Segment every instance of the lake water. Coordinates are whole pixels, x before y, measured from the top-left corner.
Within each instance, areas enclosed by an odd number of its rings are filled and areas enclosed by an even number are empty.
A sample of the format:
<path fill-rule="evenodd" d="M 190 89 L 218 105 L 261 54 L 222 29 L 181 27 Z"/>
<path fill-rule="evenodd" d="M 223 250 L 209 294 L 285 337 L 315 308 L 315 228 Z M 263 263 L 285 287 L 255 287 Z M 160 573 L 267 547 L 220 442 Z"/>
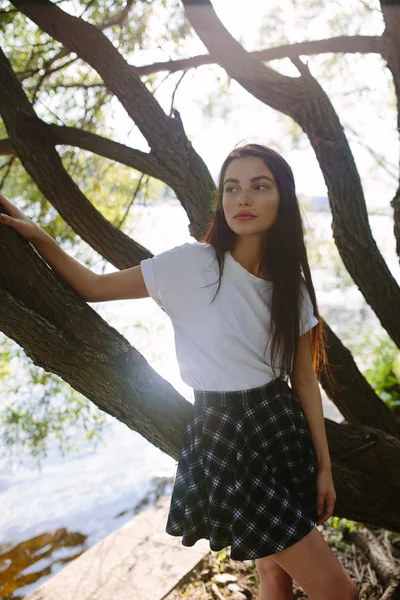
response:
<path fill-rule="evenodd" d="M 103 439 L 95 445 L 85 443 L 81 455 L 72 454 L 62 457 L 55 447 L 38 471 L 35 461 L 27 456 L 18 464 L 4 459 L 0 464 L 0 598 L 8 600 L 22 598 L 60 570 L 65 564 L 154 502 L 160 496 L 171 493 L 175 462 L 136 433 L 108 416 Z M 307 216 L 310 238 L 310 262 L 319 254 L 322 261 L 321 267 L 313 262 L 311 267 L 321 313 L 348 347 L 361 343 L 366 333 L 373 331 L 378 338 L 383 333 L 380 325 L 355 285 L 347 285 L 342 268 L 335 261 L 335 253 L 331 243 L 331 215 L 325 212 L 308 212 Z M 192 391 L 181 381 L 175 356 L 172 326 L 168 318 L 151 298 L 138 300 L 111 302 L 92 305 L 109 323 L 120 331 L 146 358 L 154 369 L 170 382 L 185 397 L 193 403 Z M 135 220 L 132 235 L 155 254 L 190 240 L 187 216 L 177 201 L 147 206 L 136 205 L 134 212 Z M 391 216 L 371 216 L 371 225 L 375 238 L 395 277 L 400 280 L 399 268 L 394 249 L 394 239 Z M 325 416 L 341 422 L 342 416 L 321 390 Z M 362 369 L 366 357 L 358 356 L 358 364 Z"/>

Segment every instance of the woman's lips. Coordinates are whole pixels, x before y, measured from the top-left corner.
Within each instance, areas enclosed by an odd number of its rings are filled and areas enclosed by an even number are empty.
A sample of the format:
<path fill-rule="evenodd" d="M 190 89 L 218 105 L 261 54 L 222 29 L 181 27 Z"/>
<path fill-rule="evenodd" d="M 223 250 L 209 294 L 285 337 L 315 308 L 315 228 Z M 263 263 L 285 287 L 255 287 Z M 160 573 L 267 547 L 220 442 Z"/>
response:
<path fill-rule="evenodd" d="M 256 218 L 254 217 L 256 216 L 248 215 L 243 215 L 235 217 L 235 219 L 240 220 L 248 220 Z"/>

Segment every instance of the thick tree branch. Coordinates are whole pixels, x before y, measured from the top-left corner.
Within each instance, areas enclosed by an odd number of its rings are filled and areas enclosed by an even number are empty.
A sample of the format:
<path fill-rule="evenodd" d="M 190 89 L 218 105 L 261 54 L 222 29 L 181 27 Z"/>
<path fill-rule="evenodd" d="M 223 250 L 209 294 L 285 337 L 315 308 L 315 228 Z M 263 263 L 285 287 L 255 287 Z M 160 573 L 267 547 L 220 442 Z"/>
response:
<path fill-rule="evenodd" d="M 397 99 L 397 126 L 398 132 L 400 135 L 400 47 L 399 43 L 400 29 L 400 6 L 397 2 L 393 3 L 387 0 L 381 0 L 382 11 L 386 27 L 383 37 L 383 45 L 382 54 L 392 75 Z M 394 234 L 396 242 L 396 250 L 400 259 L 400 186 L 395 196 L 390 203 L 393 208 L 394 224 Z"/>
<path fill-rule="evenodd" d="M 73 127 L 61 126 L 51 124 L 47 124 L 41 121 L 41 126 L 47 129 L 51 134 L 54 145 L 65 145 L 74 147 L 78 147 L 130 167 L 147 175 L 156 179 L 160 179 L 169 185 L 173 186 L 176 181 L 165 167 L 152 153 L 147 153 L 130 147 L 93 133 Z M 9 138 L 0 140 L 0 155 L 16 155 L 15 150 Z"/>
<path fill-rule="evenodd" d="M 195 30 L 209 51 L 227 71 L 233 77 L 250 93 L 268 105 L 291 116 L 307 134 L 314 149 L 326 183 L 333 217 L 332 230 L 339 252 L 348 271 L 364 296 L 395 343 L 400 347 L 400 320 L 396 317 L 400 303 L 400 289 L 379 251 L 370 229 L 363 191 L 356 165 L 341 124 L 329 98 L 299 58 L 293 60 L 302 75 L 298 78 L 289 78 L 276 74 L 244 50 L 225 28 L 218 18 L 209 0 L 183 0 L 187 16 Z"/>
<path fill-rule="evenodd" d="M 332 388 L 329 381 L 322 371 L 320 382 L 327 395 L 333 402 L 347 421 L 355 425 L 361 425 L 376 428 L 400 439 L 400 425 L 394 417 L 393 413 L 375 392 L 360 371 L 350 352 L 332 330 L 324 320 L 324 325 L 327 330 L 327 350 L 330 362 L 335 378 L 340 384 L 340 389 Z"/>
<path fill-rule="evenodd" d="M 167 183 L 170 178 L 170 174 L 158 160 L 154 155 L 130 147 L 93 133 L 73 127 L 61 126 L 50 124 L 46 124 L 41 120 L 41 125 L 51 133 L 54 145 L 65 145 L 74 147 L 78 147 L 130 167 L 154 178 L 159 179 Z M 0 155 L 16 155 L 15 150 L 9 138 L 0 140 Z"/>
<path fill-rule="evenodd" d="M 40 71 L 44 71 L 43 72 L 36 84 L 32 93 L 33 100 L 35 100 L 45 80 L 53 73 L 74 62 L 78 58 L 73 58 L 62 65 L 52 69 L 50 68 L 53 63 L 63 57 L 68 55 L 72 52 L 64 47 L 53 57 L 43 65 L 31 71 L 30 75 L 36 74 Z M 122 27 L 128 18 L 133 4 L 133 0 L 127 0 L 127 3 L 125 7 L 114 15 L 107 21 L 96 26 L 99 30 L 104 31 L 109 28 L 116 26 Z M 21 80 L 27 76 L 26 74 L 21 74 Z"/>
<path fill-rule="evenodd" d="M 396 242 L 396 252 L 400 258 L 400 186 L 395 195 L 390 204 L 393 208 L 393 214 L 394 224 L 393 229 Z"/>
<path fill-rule="evenodd" d="M 327 436 L 332 462 L 332 470 L 337 496 L 334 515 L 373 525 L 399 532 L 400 520 L 400 513 L 398 509 L 398 495 L 400 491 L 400 479 L 398 475 L 398 466 L 400 462 L 400 440 L 374 428 L 344 424 L 340 424 L 325 418 Z M 388 527 L 388 515 L 392 524 Z M 386 503 L 384 508 L 380 508 L 382 502 Z"/>
<path fill-rule="evenodd" d="M 382 38 L 379 36 L 339 36 L 326 39 L 316 40 L 283 45 L 251 52 L 249 54 L 263 62 L 286 58 L 294 58 L 300 55 L 306 55 L 308 56 L 327 53 L 376 53 L 380 54 L 382 50 Z M 138 75 L 144 76 L 163 71 L 168 71 L 172 73 L 182 70 L 186 70 L 209 64 L 218 64 L 218 60 L 211 54 L 198 55 L 184 59 L 172 60 L 154 63 L 149 65 L 137 66 L 132 67 Z"/>
<path fill-rule="evenodd" d="M 56 145 L 65 145 L 78 147 L 104 157 L 118 162 L 155 178 L 167 182 L 170 177 L 168 170 L 164 167 L 152 153 L 148 153 L 132 148 L 121 143 L 115 142 L 99 135 L 88 132 L 77 128 L 52 125 L 47 125 L 52 133 L 53 139 Z"/>
<path fill-rule="evenodd" d="M 183 426 L 193 407 L 174 388 L 151 368 L 145 359 L 125 338 L 106 322 L 60 278 L 54 273 L 27 242 L 13 230 L 3 226 L 0 230 L 1 265 L 0 274 L 0 330 L 23 347 L 28 356 L 39 366 L 58 375 L 96 404 L 100 409 L 117 418 L 165 452 L 176 458 L 182 441 Z"/>
<path fill-rule="evenodd" d="M 205 1 L 200 4 L 194 0 L 182 0 L 186 14 L 195 31 L 207 48 L 211 56 L 235 79 L 254 96 L 263 102 L 282 112 L 291 115 L 293 103 L 302 104 L 305 91 L 301 77 L 295 78 L 282 75 L 264 64 L 252 54 L 245 51 L 221 23 L 209 1 Z"/>

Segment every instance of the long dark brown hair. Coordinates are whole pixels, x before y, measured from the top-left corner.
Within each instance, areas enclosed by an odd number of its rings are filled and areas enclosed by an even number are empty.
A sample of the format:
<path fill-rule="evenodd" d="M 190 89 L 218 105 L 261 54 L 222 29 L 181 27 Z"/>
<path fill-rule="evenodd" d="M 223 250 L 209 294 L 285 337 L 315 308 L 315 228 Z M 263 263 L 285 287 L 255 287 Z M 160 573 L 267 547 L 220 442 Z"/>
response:
<path fill-rule="evenodd" d="M 334 384 L 334 380 L 328 364 L 326 352 L 326 342 L 327 332 L 320 317 L 305 246 L 303 224 L 295 189 L 295 183 L 292 169 L 283 157 L 273 150 L 260 144 L 247 144 L 230 151 L 221 168 L 218 185 L 213 198 L 212 208 L 213 212 L 212 219 L 206 232 L 199 241 L 209 243 L 214 247 L 219 267 L 219 277 L 218 288 L 213 301 L 220 288 L 224 267 L 225 253 L 233 248 L 237 236 L 227 223 L 222 206 L 223 184 L 227 167 L 233 160 L 245 157 L 254 157 L 261 158 L 275 177 L 280 197 L 278 212 L 276 220 L 266 233 L 267 244 L 262 264 L 271 275 L 273 286 L 271 309 L 271 359 L 273 371 L 275 375 L 274 361 L 279 352 L 281 359 L 279 365 L 280 372 L 285 375 L 291 372 L 293 366 L 300 333 L 299 320 L 300 316 L 299 301 L 301 290 L 301 279 L 305 283 L 311 298 L 314 313 L 319 323 L 309 330 L 313 367 L 317 375 L 323 370 L 328 379 Z"/>

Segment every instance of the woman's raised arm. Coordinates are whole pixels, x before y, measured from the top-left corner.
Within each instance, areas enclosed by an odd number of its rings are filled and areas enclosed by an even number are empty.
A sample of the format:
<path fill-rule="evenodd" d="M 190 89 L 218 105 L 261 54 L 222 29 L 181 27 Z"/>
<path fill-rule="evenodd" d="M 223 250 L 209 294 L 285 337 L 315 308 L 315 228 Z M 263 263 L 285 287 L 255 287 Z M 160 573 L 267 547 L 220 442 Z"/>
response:
<path fill-rule="evenodd" d="M 56 272 L 83 298 L 88 302 L 97 302 L 111 300 L 140 298 L 149 297 L 143 278 L 140 265 L 112 273 L 100 275 L 95 273 L 65 252 L 54 239 L 24 214 L 12 203 L 0 194 L 0 211 L 5 210 L 8 214 L 0 213 L 0 224 L 11 226 L 26 239 L 32 243 L 40 254 L 52 268 Z"/>

